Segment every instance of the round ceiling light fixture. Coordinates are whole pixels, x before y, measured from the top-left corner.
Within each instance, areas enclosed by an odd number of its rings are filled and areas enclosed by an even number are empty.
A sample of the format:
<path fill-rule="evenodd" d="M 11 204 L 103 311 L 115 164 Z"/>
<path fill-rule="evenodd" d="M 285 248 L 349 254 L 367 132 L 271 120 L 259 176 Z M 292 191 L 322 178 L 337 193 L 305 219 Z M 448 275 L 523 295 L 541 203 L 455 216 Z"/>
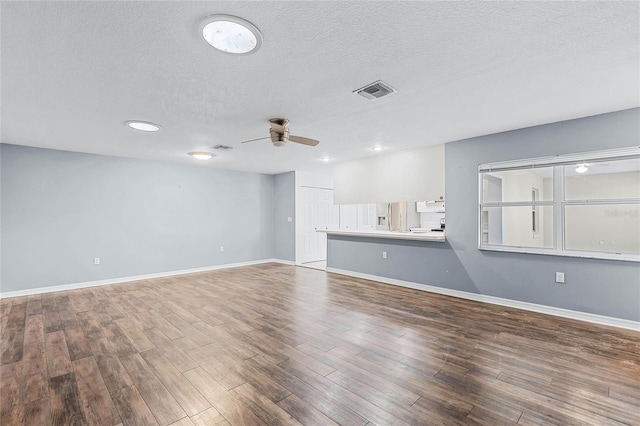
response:
<path fill-rule="evenodd" d="M 384 150 L 384 147 L 380 145 L 376 145 L 371 148 L 374 151 L 380 151 Z"/>
<path fill-rule="evenodd" d="M 161 126 L 157 124 L 149 122 L 141 121 L 127 121 L 125 124 L 131 128 L 139 131 L 150 132 L 156 132 L 160 130 Z"/>
<path fill-rule="evenodd" d="M 575 169 L 576 172 L 582 174 L 586 173 L 588 170 L 588 166 L 592 165 L 589 163 L 581 163 L 576 166 Z"/>
<path fill-rule="evenodd" d="M 213 153 L 207 152 L 189 152 L 188 154 L 194 158 L 198 160 L 208 160 L 215 156 Z"/>
<path fill-rule="evenodd" d="M 241 18 L 229 15 L 212 15 L 206 19 L 202 32 L 203 37 L 208 44 L 221 51 L 230 54 L 245 55 L 253 53 L 258 50 L 262 43 L 262 35 L 256 26 Z"/>
<path fill-rule="evenodd" d="M 325 155 L 326 156 L 321 157 L 320 160 L 324 162 L 329 162 L 333 160 L 334 159 L 330 157 Z"/>

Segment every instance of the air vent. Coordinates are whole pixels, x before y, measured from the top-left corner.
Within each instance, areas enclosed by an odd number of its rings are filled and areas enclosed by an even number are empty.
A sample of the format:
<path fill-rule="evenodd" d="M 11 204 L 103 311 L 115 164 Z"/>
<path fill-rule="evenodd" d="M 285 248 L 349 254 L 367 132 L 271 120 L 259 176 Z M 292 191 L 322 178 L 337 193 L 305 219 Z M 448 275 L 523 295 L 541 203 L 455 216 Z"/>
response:
<path fill-rule="evenodd" d="M 375 100 L 395 92 L 397 90 L 386 83 L 380 80 L 377 81 L 354 91 L 354 92 L 370 100 Z"/>
<path fill-rule="evenodd" d="M 233 149 L 233 147 L 219 144 L 212 147 L 215 150 L 229 150 Z"/>

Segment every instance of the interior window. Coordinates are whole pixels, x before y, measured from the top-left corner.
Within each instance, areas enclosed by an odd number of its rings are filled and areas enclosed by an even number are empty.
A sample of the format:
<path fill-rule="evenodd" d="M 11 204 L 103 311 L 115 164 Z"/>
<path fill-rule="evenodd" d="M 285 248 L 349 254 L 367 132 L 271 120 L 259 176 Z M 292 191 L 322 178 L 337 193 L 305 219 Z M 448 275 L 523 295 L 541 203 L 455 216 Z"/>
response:
<path fill-rule="evenodd" d="M 553 167 L 546 167 L 534 168 L 533 167 L 482 173 L 483 186 L 482 191 L 482 245 L 518 247 L 553 248 L 555 243 L 552 237 L 554 208 Z"/>
<path fill-rule="evenodd" d="M 579 154 L 568 156 L 481 165 L 479 169 L 480 186 L 479 235 L 479 245 L 480 249 L 628 260 L 640 260 L 640 149 L 632 149 Z"/>

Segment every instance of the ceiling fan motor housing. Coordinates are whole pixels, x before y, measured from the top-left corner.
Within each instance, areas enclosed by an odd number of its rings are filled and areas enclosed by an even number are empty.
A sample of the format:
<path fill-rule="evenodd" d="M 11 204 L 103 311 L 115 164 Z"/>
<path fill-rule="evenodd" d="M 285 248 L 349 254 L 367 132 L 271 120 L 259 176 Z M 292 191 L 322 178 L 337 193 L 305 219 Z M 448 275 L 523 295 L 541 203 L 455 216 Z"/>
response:
<path fill-rule="evenodd" d="M 277 147 L 281 147 L 286 145 L 288 141 L 289 135 L 289 131 L 286 127 L 284 133 L 279 133 L 274 130 L 275 129 L 270 129 L 270 135 L 272 142 L 273 145 Z"/>

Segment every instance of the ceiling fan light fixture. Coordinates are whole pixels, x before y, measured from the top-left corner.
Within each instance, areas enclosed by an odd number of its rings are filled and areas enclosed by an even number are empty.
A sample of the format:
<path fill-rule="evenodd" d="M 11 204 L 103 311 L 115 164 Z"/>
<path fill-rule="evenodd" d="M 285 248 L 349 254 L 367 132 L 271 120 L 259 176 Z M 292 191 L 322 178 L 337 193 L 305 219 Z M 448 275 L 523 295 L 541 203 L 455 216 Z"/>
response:
<path fill-rule="evenodd" d="M 253 53 L 259 49 L 262 43 L 262 35 L 256 26 L 241 18 L 230 15 L 212 15 L 206 19 L 205 23 L 202 29 L 202 34 L 205 41 L 210 45 L 220 51 L 231 54 L 241 55 L 245 55 Z"/>
<path fill-rule="evenodd" d="M 156 132 L 160 130 L 161 126 L 157 124 L 149 122 L 141 121 L 135 121 L 131 120 L 124 123 L 129 127 L 135 130 L 147 132 Z"/>
<path fill-rule="evenodd" d="M 194 158 L 198 160 L 208 160 L 215 156 L 215 155 L 209 152 L 189 152 L 188 154 Z"/>
<path fill-rule="evenodd" d="M 577 173 L 582 174 L 586 173 L 588 170 L 589 163 L 583 163 L 576 165 L 575 170 Z"/>

